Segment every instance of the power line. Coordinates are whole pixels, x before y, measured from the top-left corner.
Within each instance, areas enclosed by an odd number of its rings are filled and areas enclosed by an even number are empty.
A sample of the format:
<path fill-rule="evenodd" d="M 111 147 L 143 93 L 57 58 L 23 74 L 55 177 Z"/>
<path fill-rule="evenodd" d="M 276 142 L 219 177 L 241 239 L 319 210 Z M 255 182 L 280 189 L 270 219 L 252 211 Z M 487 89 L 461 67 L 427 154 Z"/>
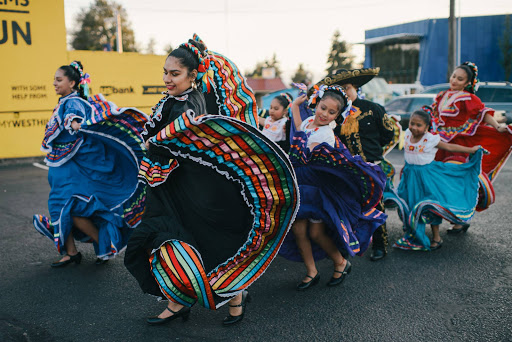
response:
<path fill-rule="evenodd" d="M 345 11 L 364 8 L 368 8 L 368 6 L 377 6 L 388 7 L 386 4 L 379 1 L 369 3 L 345 6 L 325 7 L 318 7 L 296 8 L 298 7 L 281 9 L 273 8 L 255 8 L 233 9 L 229 9 L 228 14 L 271 14 L 282 15 L 284 11 L 288 13 L 293 12 L 298 13 L 302 12 L 323 11 Z M 184 13 L 195 14 L 226 14 L 226 9 L 214 9 L 210 10 L 206 9 L 179 9 L 173 8 L 166 9 L 162 8 L 138 7 L 132 7 L 126 4 L 122 7 L 127 10 L 140 12 L 161 13 L 173 13 L 180 14 Z M 85 6 L 81 6 L 77 4 L 66 5 L 66 8 L 85 8 Z"/>

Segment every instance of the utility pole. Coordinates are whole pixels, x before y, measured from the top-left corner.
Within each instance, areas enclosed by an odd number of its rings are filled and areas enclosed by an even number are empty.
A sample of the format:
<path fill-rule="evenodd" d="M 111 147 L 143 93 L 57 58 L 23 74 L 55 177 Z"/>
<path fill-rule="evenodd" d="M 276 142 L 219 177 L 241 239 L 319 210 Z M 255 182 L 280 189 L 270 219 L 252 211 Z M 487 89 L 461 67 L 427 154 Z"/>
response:
<path fill-rule="evenodd" d="M 458 0 L 458 10 L 457 29 L 457 51 L 456 62 L 456 66 L 461 65 L 462 61 L 461 60 L 461 0 Z"/>
<path fill-rule="evenodd" d="M 456 33 L 457 35 L 455 12 L 455 0 L 450 0 L 450 13 L 448 23 L 448 62 L 447 79 L 449 79 L 452 73 L 456 66 L 457 51 L 456 46 L 457 48 L 456 41 L 457 43 Z"/>
<path fill-rule="evenodd" d="M 116 10 L 116 18 L 117 26 L 116 24 L 117 34 L 117 49 L 118 53 L 123 53 L 122 36 L 121 17 L 120 11 L 118 10 Z"/>

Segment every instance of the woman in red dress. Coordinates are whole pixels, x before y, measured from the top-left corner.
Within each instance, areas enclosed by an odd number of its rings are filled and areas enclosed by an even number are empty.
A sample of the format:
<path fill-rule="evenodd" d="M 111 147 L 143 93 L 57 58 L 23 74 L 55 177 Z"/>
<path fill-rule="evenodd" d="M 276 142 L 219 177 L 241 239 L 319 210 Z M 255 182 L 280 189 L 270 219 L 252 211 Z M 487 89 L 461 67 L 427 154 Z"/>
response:
<path fill-rule="evenodd" d="M 491 185 L 512 151 L 512 127 L 505 124 L 500 124 L 493 118 L 494 110 L 485 107 L 481 100 L 474 94 L 478 81 L 478 70 L 475 64 L 470 62 L 465 62 L 454 70 L 450 78 L 450 89 L 439 93 L 436 98 L 433 107 L 434 122 L 437 126 L 436 130 L 443 142 L 449 142 L 469 147 L 480 145 L 492 153 L 483 156 L 482 167 L 482 174 L 480 178 L 480 200 L 477 209 L 484 210 L 494 202 L 494 189 Z M 466 162 L 468 155 L 464 153 L 457 153 L 439 150 L 436 156 L 437 161 L 447 161 Z M 468 226 L 456 226 L 447 232 L 454 234 L 467 231 Z"/>

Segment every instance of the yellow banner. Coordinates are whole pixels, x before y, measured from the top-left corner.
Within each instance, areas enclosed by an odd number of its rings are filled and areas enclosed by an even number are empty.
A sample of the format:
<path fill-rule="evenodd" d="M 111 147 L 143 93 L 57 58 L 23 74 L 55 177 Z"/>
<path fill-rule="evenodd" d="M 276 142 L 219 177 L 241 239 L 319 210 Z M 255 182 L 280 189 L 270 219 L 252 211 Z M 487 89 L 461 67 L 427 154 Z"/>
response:
<path fill-rule="evenodd" d="M 166 56 L 144 55 L 136 53 L 126 53 L 120 54 L 116 52 L 90 51 L 68 51 L 68 61 L 80 60 L 84 67 L 84 70 L 90 74 L 91 82 L 91 91 L 95 94 L 100 93 L 104 95 L 107 100 L 115 103 L 120 107 L 136 107 L 145 112 L 150 114 L 150 108 L 156 104 L 162 96 L 161 92 L 166 90 L 162 78 L 162 69 Z"/>
<path fill-rule="evenodd" d="M 62 0 L 0 0 L 0 54 L 2 58 L 0 65 L 0 112 L 12 111 L 39 110 L 53 108 L 55 99 L 52 82 L 56 67 L 66 63 L 66 33 L 64 21 L 64 9 Z"/>
<path fill-rule="evenodd" d="M 53 86 L 54 73 L 62 65 L 67 65 L 74 60 L 81 60 L 85 71 L 91 75 L 91 94 L 100 93 L 120 107 L 136 107 L 149 114 L 151 108 L 162 97 L 161 92 L 165 90 L 162 79 L 162 67 L 165 61 L 165 56 L 143 55 L 136 53 L 124 53 L 96 51 L 67 51 L 63 0 L 0 0 L 0 54 L 3 58 L 0 67 L 0 159 L 39 156 L 43 155 L 40 148 L 46 124 L 58 99 Z"/>
<path fill-rule="evenodd" d="M 11 158 L 32 157 L 44 154 L 40 150 L 41 142 L 44 136 L 45 127 L 51 111 L 45 112 L 6 113 L 0 114 L 0 158 Z"/>

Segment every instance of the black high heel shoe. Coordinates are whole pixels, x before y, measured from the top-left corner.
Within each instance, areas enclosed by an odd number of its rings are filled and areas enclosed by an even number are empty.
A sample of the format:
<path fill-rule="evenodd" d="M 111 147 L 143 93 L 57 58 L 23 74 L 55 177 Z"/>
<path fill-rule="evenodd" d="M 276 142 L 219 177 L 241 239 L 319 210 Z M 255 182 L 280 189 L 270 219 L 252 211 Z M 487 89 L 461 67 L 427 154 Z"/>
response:
<path fill-rule="evenodd" d="M 174 311 L 168 307 L 166 307 L 166 311 L 167 310 L 173 314 L 173 315 L 170 316 L 165 318 L 160 318 L 157 316 L 148 317 L 146 322 L 150 325 L 161 325 L 169 322 L 180 317 L 182 317 L 182 321 L 187 321 L 189 317 L 190 311 L 190 307 L 184 307 L 182 308 L 178 311 Z"/>
<path fill-rule="evenodd" d="M 335 286 L 341 284 L 344 280 L 347 274 L 348 275 L 351 271 L 351 265 L 350 261 L 347 260 L 346 266 L 345 267 L 343 271 L 340 271 L 334 270 L 334 273 L 339 273 L 342 275 L 341 276 L 337 278 L 333 277 L 330 280 L 327 284 L 327 286 Z"/>
<path fill-rule="evenodd" d="M 224 326 L 228 326 L 241 322 L 243 318 L 244 317 L 246 304 L 250 302 L 251 298 L 248 292 L 249 291 L 243 291 L 242 295 L 242 299 L 241 303 L 237 305 L 233 305 L 229 304 L 228 303 L 229 307 L 242 307 L 242 312 L 241 314 L 237 316 L 233 316 L 229 313 L 228 316 L 224 318 L 223 323 Z"/>
<path fill-rule="evenodd" d="M 101 265 L 106 263 L 110 260 L 106 259 L 97 258 L 95 262 L 95 265 Z"/>
<path fill-rule="evenodd" d="M 447 230 L 447 234 L 452 235 L 458 234 L 462 232 L 465 233 L 466 233 L 471 224 L 463 224 L 461 228 L 453 229 L 451 229 Z"/>
<path fill-rule="evenodd" d="M 308 275 L 305 276 L 312 279 L 308 282 L 302 282 L 297 285 L 297 290 L 300 291 L 304 291 L 315 285 L 319 282 L 320 278 L 320 276 L 318 272 L 317 274 L 314 278 Z"/>
<path fill-rule="evenodd" d="M 80 264 L 82 259 L 82 256 L 80 252 L 78 252 L 78 253 L 72 256 L 71 255 L 67 255 L 70 257 L 68 260 L 55 262 L 51 264 L 52 269 L 53 268 L 57 268 L 64 267 L 69 264 L 75 262 L 76 264 Z"/>

